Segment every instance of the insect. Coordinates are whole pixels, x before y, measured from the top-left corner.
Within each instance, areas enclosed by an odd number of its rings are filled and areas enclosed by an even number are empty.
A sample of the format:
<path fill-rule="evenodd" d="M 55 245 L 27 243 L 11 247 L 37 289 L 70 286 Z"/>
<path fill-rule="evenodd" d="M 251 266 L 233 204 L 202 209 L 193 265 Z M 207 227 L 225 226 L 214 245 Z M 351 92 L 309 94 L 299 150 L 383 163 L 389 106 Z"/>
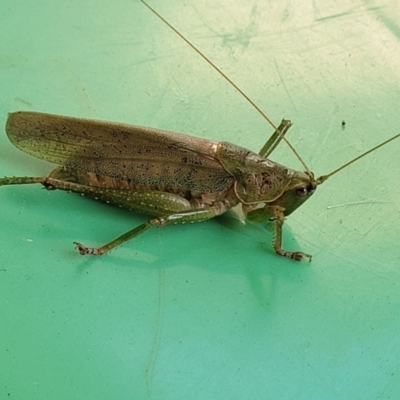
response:
<path fill-rule="evenodd" d="M 287 251 L 282 248 L 282 232 L 284 219 L 311 197 L 318 186 L 330 177 L 357 160 L 400 136 L 399 134 L 376 146 L 328 174 L 316 178 L 284 136 L 292 124 L 284 119 L 258 154 L 229 142 L 218 142 L 152 128 L 41 113 L 21 111 L 10 113 L 6 125 L 6 132 L 10 140 L 16 147 L 33 156 L 60 165 L 47 176 L 37 177 L 8 177 L 0 179 L 0 185 L 27 184 L 39 183 L 49 190 L 59 189 L 78 193 L 132 210 L 148 214 L 155 217 L 100 247 L 93 248 L 74 242 L 81 255 L 102 255 L 119 245 L 141 234 L 153 226 L 161 226 L 169 224 L 204 221 L 220 215 L 240 204 L 246 219 L 255 222 L 273 221 L 275 225 L 274 249 L 277 254 L 299 261 L 307 257 L 311 262 L 311 255 L 300 251 Z M 282 139 L 287 143 L 304 166 L 305 171 L 297 171 L 267 159 Z M 167 22 L 163 20 L 222 75 L 274 126 L 256 105 L 212 63 Z"/>

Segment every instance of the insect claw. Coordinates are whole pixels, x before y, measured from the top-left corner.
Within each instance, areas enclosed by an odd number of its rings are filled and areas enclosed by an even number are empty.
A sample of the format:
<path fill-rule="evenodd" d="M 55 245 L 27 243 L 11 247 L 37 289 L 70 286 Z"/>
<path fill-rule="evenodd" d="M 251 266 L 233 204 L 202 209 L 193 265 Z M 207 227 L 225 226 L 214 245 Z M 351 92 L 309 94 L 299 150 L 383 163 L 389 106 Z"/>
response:
<path fill-rule="evenodd" d="M 85 246 L 80 243 L 76 242 L 74 242 L 74 245 L 81 255 L 89 255 L 87 254 L 95 255 L 99 255 L 102 254 L 98 252 L 98 249 L 94 248 L 89 248 Z"/>
<path fill-rule="evenodd" d="M 294 254 L 300 258 L 298 259 L 296 258 L 297 261 L 301 261 L 303 258 L 304 257 L 308 258 L 310 263 L 312 260 L 312 255 L 307 254 L 302 252 L 295 252 Z"/>
<path fill-rule="evenodd" d="M 312 256 L 308 254 L 298 251 L 292 252 L 286 251 L 282 249 L 276 250 L 276 252 L 279 255 L 292 259 L 296 261 L 302 261 L 304 257 L 308 258 L 310 263 L 312 259 Z"/>

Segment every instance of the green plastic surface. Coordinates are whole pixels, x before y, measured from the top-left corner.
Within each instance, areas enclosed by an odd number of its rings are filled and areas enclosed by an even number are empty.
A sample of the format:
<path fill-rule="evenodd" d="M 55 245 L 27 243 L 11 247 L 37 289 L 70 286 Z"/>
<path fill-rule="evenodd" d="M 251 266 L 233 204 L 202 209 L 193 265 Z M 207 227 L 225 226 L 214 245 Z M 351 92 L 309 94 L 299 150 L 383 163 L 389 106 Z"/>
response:
<path fill-rule="evenodd" d="M 287 219 L 284 232 L 285 248 L 313 253 L 313 263 L 298 263 L 277 257 L 271 249 L 272 233 L 261 225 L 246 225 L 231 215 L 201 224 L 153 229 L 102 258 L 82 257 L 73 249 L 73 240 L 96 246 L 105 243 L 148 218 L 60 191 L 44 191 L 38 185 L 0 187 L 0 399 L 185 399 L 396 399 L 400 392 L 400 167 L 400 139 L 346 169 L 322 185 L 312 199 Z M 376 144 L 400 132 L 400 9 L 398 0 L 359 0 L 280 2 L 220 0 L 177 1 L 148 1 L 253 99 L 277 125 L 284 116 L 295 123 L 287 135 L 316 176 L 327 173 Z M 137 0 L 91 1 L 3 0 L 0 15 L 0 118 L 2 126 L 9 111 L 30 110 L 131 123 L 182 132 L 215 140 L 227 140 L 258 152 L 273 130 L 248 103 L 186 44 Z M 2 129 L 0 136 L 0 176 L 43 175 L 52 167 L 13 148 Z M 303 169 L 287 147 L 282 143 L 271 158 L 289 167 Z"/>

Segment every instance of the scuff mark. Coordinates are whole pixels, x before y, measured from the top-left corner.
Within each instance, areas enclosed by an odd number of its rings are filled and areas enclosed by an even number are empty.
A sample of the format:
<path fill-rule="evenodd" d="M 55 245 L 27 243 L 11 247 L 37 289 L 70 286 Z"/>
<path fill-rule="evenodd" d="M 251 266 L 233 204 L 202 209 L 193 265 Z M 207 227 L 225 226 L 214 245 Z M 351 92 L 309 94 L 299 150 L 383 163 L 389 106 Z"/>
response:
<path fill-rule="evenodd" d="M 390 204 L 394 202 L 390 201 L 386 201 L 370 200 L 365 200 L 363 201 L 358 201 L 345 203 L 329 206 L 325 207 L 328 209 L 332 209 L 341 207 L 357 205 L 368 204 Z"/>
<path fill-rule="evenodd" d="M 276 59 L 274 59 L 275 67 L 283 87 L 294 109 L 297 111 L 297 109 L 288 90 L 285 84 L 279 69 Z"/>
<path fill-rule="evenodd" d="M 165 269 L 160 269 L 159 273 L 158 296 L 158 300 L 155 325 L 154 334 L 149 360 L 145 370 L 146 380 L 146 384 L 147 394 L 150 395 L 154 372 L 155 367 L 158 355 L 159 348 L 160 342 L 160 335 L 162 327 L 163 305 L 164 289 L 165 273 Z"/>

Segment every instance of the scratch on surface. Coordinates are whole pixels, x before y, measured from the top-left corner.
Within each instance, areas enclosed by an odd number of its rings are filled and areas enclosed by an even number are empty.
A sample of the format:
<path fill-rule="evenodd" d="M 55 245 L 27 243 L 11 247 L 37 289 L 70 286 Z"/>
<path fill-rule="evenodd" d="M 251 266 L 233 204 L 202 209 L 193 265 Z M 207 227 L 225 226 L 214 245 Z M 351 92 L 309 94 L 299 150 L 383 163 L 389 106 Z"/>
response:
<path fill-rule="evenodd" d="M 347 206 L 359 205 L 364 204 L 388 204 L 393 203 L 392 201 L 388 201 L 370 200 L 363 200 L 365 201 L 360 201 L 344 203 L 330 206 L 325 207 L 328 209 L 332 209 Z"/>
<path fill-rule="evenodd" d="M 338 400 L 342 398 L 340 394 L 336 388 L 324 377 L 322 373 L 319 372 L 319 368 L 314 367 L 314 366 L 306 356 L 303 350 L 301 351 L 295 346 L 291 345 L 288 341 L 281 337 L 282 342 L 289 348 L 292 353 L 296 353 L 298 357 L 304 364 L 304 370 L 308 368 L 325 387 L 327 391 L 331 394 L 330 398 L 334 398 L 332 396 Z"/>
<path fill-rule="evenodd" d="M 150 111 L 148 115 L 147 114 L 147 118 L 149 121 L 150 124 L 158 114 L 161 109 L 162 111 L 162 104 L 164 100 L 164 98 L 167 92 L 167 89 L 165 85 L 162 92 L 160 95 L 158 95 L 154 102 L 151 103 L 155 104 L 152 106 Z"/>
<path fill-rule="evenodd" d="M 15 97 L 15 99 L 13 99 L 24 104 L 25 105 L 30 106 L 28 107 L 32 107 L 32 105 L 29 101 L 25 100 L 24 99 L 19 97 Z"/>
<path fill-rule="evenodd" d="M 148 395 L 150 395 L 155 365 L 157 360 L 158 353 L 160 341 L 160 335 L 162 324 L 162 316 L 163 312 L 162 308 L 163 302 L 163 291 L 165 276 L 165 270 L 161 268 L 159 272 L 158 293 L 158 300 L 156 318 L 155 328 L 153 340 L 148 363 L 145 370 L 146 376 L 146 387 Z"/>
<path fill-rule="evenodd" d="M 233 44 L 237 44 L 243 48 L 247 48 L 251 40 L 258 35 L 257 12 L 257 5 L 253 5 L 247 19 L 243 18 L 244 13 L 239 20 L 234 17 L 234 13 L 228 8 L 224 6 L 222 2 L 218 2 L 218 6 L 223 10 L 224 19 L 238 28 L 230 29 L 225 33 L 221 33 L 220 31 L 214 29 L 205 19 L 202 14 L 194 4 L 193 9 L 204 26 L 215 36 L 220 38 L 223 44 L 229 47 Z M 247 25 L 242 28 L 239 27 L 248 21 Z M 225 26 L 231 26 L 229 24 Z"/>
<path fill-rule="evenodd" d="M 285 92 L 286 92 L 293 107 L 297 112 L 297 109 L 288 90 L 285 84 L 279 69 L 276 59 L 274 59 L 275 67 L 281 82 L 284 88 Z"/>
<path fill-rule="evenodd" d="M 69 88 L 82 106 L 84 107 L 97 118 L 98 114 L 94 103 L 85 87 L 85 86 L 80 75 L 77 71 L 74 64 L 68 60 L 62 60 L 60 61 L 56 61 L 55 68 L 62 74 L 64 79 L 69 83 Z"/>
<path fill-rule="evenodd" d="M 324 252 L 332 256 L 337 260 L 345 262 L 348 266 L 348 271 L 359 270 L 364 270 L 386 280 L 388 279 L 387 274 L 374 267 L 373 265 L 368 265 L 365 260 L 357 259 L 350 255 L 345 255 L 341 253 L 336 250 L 334 251 L 324 248 Z"/>
<path fill-rule="evenodd" d="M 332 14 L 322 17 L 321 15 L 320 17 L 315 19 L 315 22 L 322 22 L 328 20 L 334 19 L 351 16 L 357 14 L 364 14 L 364 13 L 378 10 L 378 11 L 383 7 L 373 7 L 365 8 L 361 6 L 356 6 L 345 11 L 334 14 Z M 316 10 L 315 6 L 313 10 Z M 319 11 L 318 14 L 320 15 Z"/>

